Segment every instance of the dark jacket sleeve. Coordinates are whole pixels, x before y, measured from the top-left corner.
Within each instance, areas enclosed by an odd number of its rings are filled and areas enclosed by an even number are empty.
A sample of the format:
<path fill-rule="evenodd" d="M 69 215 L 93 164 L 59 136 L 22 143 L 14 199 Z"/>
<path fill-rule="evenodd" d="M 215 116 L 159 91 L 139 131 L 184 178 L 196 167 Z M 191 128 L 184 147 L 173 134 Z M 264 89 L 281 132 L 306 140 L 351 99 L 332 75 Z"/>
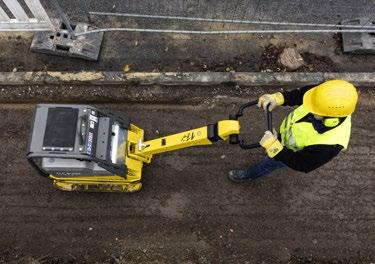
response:
<path fill-rule="evenodd" d="M 286 91 L 282 93 L 284 97 L 284 106 L 289 106 L 302 105 L 303 101 L 303 96 L 305 93 L 307 91 L 316 86 L 317 85 L 309 85 L 311 86 L 306 86 L 296 89 L 288 91 Z"/>
<path fill-rule="evenodd" d="M 277 154 L 274 158 L 277 160 L 282 162 L 289 167 L 295 170 L 307 173 L 323 165 L 333 159 L 336 155 L 340 153 L 342 146 L 338 145 L 314 145 L 310 146 L 306 146 L 303 150 L 295 152 L 291 150 L 284 147 L 282 151 Z"/>

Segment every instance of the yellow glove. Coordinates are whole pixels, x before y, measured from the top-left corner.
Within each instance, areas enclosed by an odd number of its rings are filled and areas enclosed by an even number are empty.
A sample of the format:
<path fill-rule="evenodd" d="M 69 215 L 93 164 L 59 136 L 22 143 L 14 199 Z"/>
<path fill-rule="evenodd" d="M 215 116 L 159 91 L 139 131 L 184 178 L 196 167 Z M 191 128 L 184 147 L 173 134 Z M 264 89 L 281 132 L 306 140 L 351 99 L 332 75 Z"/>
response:
<path fill-rule="evenodd" d="M 283 148 L 283 146 L 277 138 L 276 130 L 275 132 L 274 130 L 274 134 L 270 131 L 266 131 L 264 135 L 260 141 L 260 145 L 264 148 L 268 156 L 271 158 L 275 157 Z"/>
<path fill-rule="evenodd" d="M 259 98 L 257 106 L 260 107 L 261 107 L 266 111 L 267 109 L 268 104 L 269 106 L 269 110 L 271 111 L 284 103 L 284 97 L 282 93 L 280 92 L 276 92 L 278 93 L 270 94 L 265 94 L 263 95 Z"/>

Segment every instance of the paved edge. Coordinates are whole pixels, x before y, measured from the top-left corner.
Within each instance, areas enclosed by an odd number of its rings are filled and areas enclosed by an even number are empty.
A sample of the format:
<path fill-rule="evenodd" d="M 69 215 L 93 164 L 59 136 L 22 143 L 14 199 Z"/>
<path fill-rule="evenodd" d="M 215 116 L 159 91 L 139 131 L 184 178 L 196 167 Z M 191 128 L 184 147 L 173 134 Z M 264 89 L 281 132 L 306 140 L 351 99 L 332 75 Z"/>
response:
<path fill-rule="evenodd" d="M 70 72 L 53 72 L 47 71 L 45 72 L 0 72 L 0 86 L 23 85 L 57 85 L 80 84 L 103 85 L 130 84 L 134 83 L 142 85 L 164 85 L 168 86 L 181 85 L 208 85 L 206 86 L 231 83 L 243 86 L 265 86 L 269 87 L 292 86 L 297 86 L 313 84 L 332 79 L 340 79 L 347 80 L 359 87 L 375 87 L 375 73 L 332 73 L 318 72 L 314 73 L 298 72 L 277 73 L 261 72 L 167 72 L 163 73 L 145 72 L 128 73 L 118 72 L 102 72 L 92 71 Z"/>

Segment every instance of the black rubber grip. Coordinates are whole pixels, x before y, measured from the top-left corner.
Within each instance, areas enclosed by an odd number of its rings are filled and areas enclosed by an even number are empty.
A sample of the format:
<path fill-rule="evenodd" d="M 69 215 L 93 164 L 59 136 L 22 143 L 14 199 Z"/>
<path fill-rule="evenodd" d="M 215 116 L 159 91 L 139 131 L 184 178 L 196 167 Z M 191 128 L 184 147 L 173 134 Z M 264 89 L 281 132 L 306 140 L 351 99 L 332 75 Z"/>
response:
<path fill-rule="evenodd" d="M 232 144 L 238 144 L 239 142 L 239 136 L 237 134 L 233 134 L 229 136 L 229 143 Z"/>
<path fill-rule="evenodd" d="M 272 129 L 273 131 L 272 120 L 272 112 L 267 110 L 267 129 L 272 132 L 273 132 Z"/>
<path fill-rule="evenodd" d="M 240 147 L 243 149 L 252 149 L 261 147 L 262 146 L 258 143 L 246 144 L 242 141 L 240 143 Z"/>

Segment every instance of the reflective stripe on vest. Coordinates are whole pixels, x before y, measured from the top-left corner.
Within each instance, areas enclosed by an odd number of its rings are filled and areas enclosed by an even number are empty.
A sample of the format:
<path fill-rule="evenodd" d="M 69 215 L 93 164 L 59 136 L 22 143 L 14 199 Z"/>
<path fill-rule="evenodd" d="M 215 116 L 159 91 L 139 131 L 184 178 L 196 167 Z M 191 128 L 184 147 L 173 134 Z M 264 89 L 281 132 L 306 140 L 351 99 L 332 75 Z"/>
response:
<path fill-rule="evenodd" d="M 318 133 L 310 122 L 297 122 L 310 113 L 301 105 L 289 114 L 283 121 L 280 127 L 280 132 L 281 136 L 282 144 L 289 149 L 296 151 L 301 150 L 307 146 L 320 144 L 325 145 L 341 145 L 345 150 L 347 147 L 349 142 L 351 131 L 351 116 L 348 116 L 343 123 L 336 127 L 332 129 L 321 134 Z"/>

